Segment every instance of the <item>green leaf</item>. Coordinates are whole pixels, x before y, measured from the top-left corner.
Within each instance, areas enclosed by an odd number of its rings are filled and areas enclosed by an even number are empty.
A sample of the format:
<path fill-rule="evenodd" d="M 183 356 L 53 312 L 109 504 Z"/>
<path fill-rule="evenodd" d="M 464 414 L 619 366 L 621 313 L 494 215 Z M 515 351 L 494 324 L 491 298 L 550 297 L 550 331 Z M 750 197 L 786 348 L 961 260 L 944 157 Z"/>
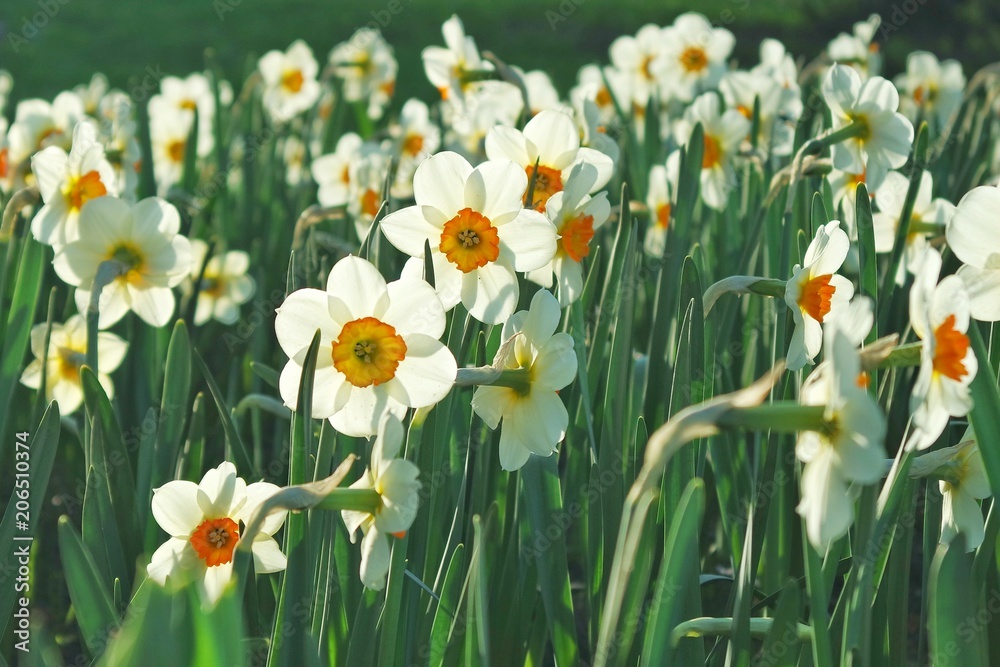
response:
<path fill-rule="evenodd" d="M 676 518 L 671 524 L 650 606 L 651 612 L 645 632 L 641 666 L 646 667 L 677 664 L 703 664 L 705 659 L 702 642 L 683 642 L 677 647 L 670 642 L 670 633 L 682 620 L 700 615 L 700 590 L 697 584 L 699 571 L 699 535 L 705 507 L 705 486 L 701 479 L 695 478 L 689 482 L 676 507 Z"/>
<path fill-rule="evenodd" d="M 260 477 L 259 473 L 255 468 L 234 421 L 211 371 L 198 351 L 194 349 L 194 360 L 205 380 L 219 413 L 226 438 L 228 458 L 232 458 L 244 477 Z"/>
<path fill-rule="evenodd" d="M 428 639 L 429 654 L 428 659 L 431 667 L 442 667 L 445 663 L 446 652 L 451 642 L 451 631 L 457 618 L 465 567 L 463 555 L 464 545 L 458 544 L 452 553 L 441 591 L 439 600 L 434 613 L 433 621 Z"/>
<path fill-rule="evenodd" d="M 11 461 L 9 450 L 13 445 L 6 432 L 12 422 L 8 419 L 10 407 L 24 367 L 22 363 L 30 342 L 30 334 L 39 298 L 45 264 L 46 248 L 31 238 L 26 238 L 17 270 L 12 301 L 3 334 L 3 346 L 0 355 L 0 461 Z"/>
<path fill-rule="evenodd" d="M 538 568 L 538 578 L 554 653 L 558 664 L 574 665 L 579 659 L 564 532 L 560 531 L 559 538 L 551 540 L 551 545 L 540 553 L 532 552 Z M 554 456 L 544 457 L 532 456 L 520 471 L 522 490 L 527 511 L 527 517 L 532 535 L 548 535 L 553 526 L 559 526 L 559 517 L 566 515 L 563 511 L 557 463 Z"/>
<path fill-rule="evenodd" d="M 102 578 L 93 556 L 82 541 L 79 534 L 73 526 L 68 516 L 63 515 L 58 519 L 58 537 L 61 562 L 69 594 L 82 635 L 83 641 L 93 657 L 99 656 L 104 649 L 109 636 L 117 629 L 119 622 L 111 597 L 102 582 Z"/>
<path fill-rule="evenodd" d="M 47 490 L 60 439 L 60 418 L 58 404 L 53 400 L 45 411 L 40 422 L 30 435 L 24 433 L 12 435 L 10 440 L 15 449 L 15 464 L 13 469 L 7 472 L 8 479 L 12 479 L 15 485 L 0 525 L 0 543 L 9 546 L 0 557 L 0 570 L 6 573 L 16 572 L 20 564 L 16 553 L 19 547 L 32 544 L 27 540 L 22 540 L 25 531 L 17 530 L 16 522 L 24 519 L 17 516 L 16 503 L 20 498 L 17 490 L 24 490 L 24 478 L 28 481 L 27 496 L 29 503 L 28 520 L 31 536 L 38 535 L 37 528 L 43 505 L 48 497 Z M 5 574 L 5 585 L 0 586 L 0 632 L 8 626 L 16 597 L 20 597 L 12 578 Z M 18 453 L 26 450 L 29 455 L 27 478 L 22 477 L 23 471 L 17 461 L 25 460 Z"/>
<path fill-rule="evenodd" d="M 977 324 L 973 322 L 967 331 L 979 366 L 976 376 L 970 384 L 970 392 L 975 403 L 969 418 L 979 443 L 1000 443 L 1000 392 L 984 341 Z M 995 496 L 1000 496 L 1000 448 L 991 446 L 981 446 L 980 450 L 991 488 Z"/>
<path fill-rule="evenodd" d="M 930 654 L 935 667 L 987 667 L 988 663 L 985 653 L 986 637 L 965 619 L 975 619 L 980 612 L 980 591 L 973 589 L 971 576 L 972 566 L 972 555 L 965 552 L 964 539 L 960 536 L 949 544 L 939 546 L 932 563 L 928 581 Z"/>

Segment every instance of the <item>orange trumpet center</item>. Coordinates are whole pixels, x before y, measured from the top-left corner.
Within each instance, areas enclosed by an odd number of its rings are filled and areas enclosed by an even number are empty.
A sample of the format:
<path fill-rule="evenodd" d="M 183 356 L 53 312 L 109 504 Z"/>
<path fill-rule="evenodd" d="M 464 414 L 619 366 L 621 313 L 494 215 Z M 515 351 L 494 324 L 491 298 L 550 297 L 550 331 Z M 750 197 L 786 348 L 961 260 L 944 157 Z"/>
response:
<path fill-rule="evenodd" d="M 837 288 L 830 284 L 833 274 L 824 274 L 805 281 L 801 286 L 801 294 L 799 298 L 799 305 L 803 312 L 807 314 L 815 320 L 822 323 L 826 315 L 830 312 L 832 305 L 832 298 Z"/>
<path fill-rule="evenodd" d="M 70 205 L 73 210 L 80 210 L 85 203 L 90 200 L 107 194 L 107 189 L 101 180 L 98 171 L 91 171 L 79 178 L 72 181 L 67 195 Z"/>
<path fill-rule="evenodd" d="M 238 523 L 227 517 L 204 520 L 194 531 L 189 539 L 198 556 L 210 567 L 228 563 L 232 561 L 234 550 L 239 541 Z"/>
<path fill-rule="evenodd" d="M 935 340 L 935 353 L 933 363 L 934 371 L 953 380 L 958 381 L 968 373 L 963 361 L 970 346 L 970 340 L 965 334 L 956 330 L 955 325 L 956 316 L 951 313 L 934 332 Z"/>
<path fill-rule="evenodd" d="M 531 165 L 525 169 L 530 183 L 533 174 L 535 178 L 532 194 L 535 211 L 544 212 L 547 201 L 554 194 L 563 190 L 563 185 L 560 171 L 540 164 L 537 168 L 537 173 L 535 166 Z M 531 202 L 525 201 L 525 205 L 531 205 Z"/>
<path fill-rule="evenodd" d="M 338 339 L 332 346 L 332 355 L 334 366 L 338 371 L 344 374 L 349 383 L 357 387 L 377 386 L 394 378 L 399 362 L 405 358 L 407 348 L 405 343 L 392 326 L 372 317 L 365 317 L 345 324 Z"/>
<path fill-rule="evenodd" d="M 439 250 L 465 274 L 498 259 L 499 254 L 499 238 L 498 231 L 485 216 L 466 207 L 444 225 L 439 246 Z"/>
<path fill-rule="evenodd" d="M 593 226 L 593 216 L 580 215 L 565 222 L 560 232 L 560 242 L 561 248 L 572 260 L 579 262 L 589 254 L 589 244 L 595 233 Z"/>

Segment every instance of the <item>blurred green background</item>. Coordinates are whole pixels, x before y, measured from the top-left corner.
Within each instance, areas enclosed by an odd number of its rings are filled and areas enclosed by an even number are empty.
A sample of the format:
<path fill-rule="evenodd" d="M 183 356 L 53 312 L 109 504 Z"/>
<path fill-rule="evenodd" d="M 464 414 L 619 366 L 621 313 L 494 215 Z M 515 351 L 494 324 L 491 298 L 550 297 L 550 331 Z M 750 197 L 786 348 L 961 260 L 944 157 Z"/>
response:
<path fill-rule="evenodd" d="M 335 44 L 348 38 L 355 29 L 382 17 L 382 31 L 400 59 L 398 95 L 431 98 L 434 92 L 424 77 L 418 54 L 424 46 L 443 43 L 439 27 L 453 12 L 458 14 L 481 48 L 525 69 L 543 68 L 551 74 L 564 94 L 572 84 L 579 67 L 588 62 L 607 62 L 607 46 L 620 34 L 632 34 L 645 23 L 669 24 L 681 12 L 693 9 L 733 31 L 738 39 L 734 57 L 745 66 L 756 63 L 759 40 L 770 35 L 783 41 L 795 56 L 813 59 L 832 37 L 873 12 L 880 13 L 889 30 L 881 40 L 886 58 L 884 73 L 891 77 L 905 67 L 905 54 L 918 48 L 961 60 L 967 74 L 998 58 L 1000 39 L 1000 2 L 989 0 L 950 2 L 939 0 L 902 0 L 871 2 L 840 0 L 702 0 L 698 3 L 675 0 L 547 0 L 462 0 L 446 4 L 421 0 L 376 0 L 367 3 L 303 0 L 0 0 L 0 66 L 15 75 L 14 100 L 36 96 L 51 98 L 60 91 L 86 81 L 95 70 L 106 73 L 114 86 L 126 87 L 131 79 L 141 79 L 148 67 L 169 74 L 184 74 L 204 68 L 205 48 L 213 48 L 231 81 L 239 81 L 257 56 L 272 48 L 284 48 L 296 38 L 306 39 L 322 62 Z M 395 17 L 386 10 L 396 1 L 402 9 Z"/>

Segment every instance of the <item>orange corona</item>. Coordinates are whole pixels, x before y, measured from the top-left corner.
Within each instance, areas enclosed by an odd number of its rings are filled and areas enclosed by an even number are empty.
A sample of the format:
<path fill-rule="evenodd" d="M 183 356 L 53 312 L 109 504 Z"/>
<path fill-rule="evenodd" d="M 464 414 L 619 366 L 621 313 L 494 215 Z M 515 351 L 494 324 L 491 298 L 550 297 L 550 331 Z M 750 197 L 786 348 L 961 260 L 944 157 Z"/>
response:
<path fill-rule="evenodd" d="M 499 256 L 499 237 L 497 229 L 492 226 L 489 219 L 469 207 L 458 212 L 456 216 L 445 224 L 442 231 L 439 249 L 449 261 L 456 265 L 463 273 L 467 273 L 496 260 Z"/>

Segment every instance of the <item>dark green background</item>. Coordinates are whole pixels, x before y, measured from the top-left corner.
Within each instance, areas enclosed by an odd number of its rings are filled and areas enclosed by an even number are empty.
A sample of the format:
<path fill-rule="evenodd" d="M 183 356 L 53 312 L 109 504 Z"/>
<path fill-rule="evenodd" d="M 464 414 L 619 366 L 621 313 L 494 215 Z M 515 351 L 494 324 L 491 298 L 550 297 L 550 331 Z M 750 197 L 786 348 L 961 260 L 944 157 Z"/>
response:
<path fill-rule="evenodd" d="M 398 92 L 403 97 L 414 95 L 429 99 L 434 92 L 424 77 L 418 54 L 425 45 L 443 43 L 439 25 L 454 12 L 460 15 L 481 48 L 525 69 L 542 68 L 551 73 L 564 94 L 572 84 L 578 67 L 588 62 L 606 62 L 609 43 L 620 34 L 632 34 L 646 22 L 668 25 L 682 11 L 695 9 L 719 25 L 725 20 L 738 39 L 734 56 L 745 66 L 756 63 L 759 40 L 770 35 L 783 41 L 795 56 L 813 59 L 833 36 L 877 10 L 886 22 L 900 24 L 885 39 L 886 72 L 890 77 L 904 67 L 906 53 L 919 48 L 962 60 L 967 74 L 1000 57 L 1000 4 L 996 0 L 863 2 L 840 0 L 705 0 L 697 3 L 674 0 L 563 1 L 573 11 L 553 29 L 546 12 L 559 12 L 559 1 L 463 0 L 447 4 L 423 0 L 398 0 L 404 9 L 382 29 L 400 61 Z M 373 20 L 371 12 L 385 11 L 391 0 L 380 0 L 362 4 L 303 0 L 63 0 L 0 0 L 0 66 L 15 75 L 14 100 L 35 95 L 50 98 L 60 91 L 87 80 L 92 72 L 103 71 L 117 87 L 125 87 L 149 67 L 170 74 L 185 74 L 203 68 L 206 47 L 214 49 L 230 80 L 240 79 L 257 56 L 271 48 L 284 48 L 297 37 L 307 40 L 322 63 L 334 44 L 347 39 L 355 29 Z M 25 21 L 36 15 L 48 23 L 15 54 L 8 35 L 21 33 Z M 215 4 L 239 2 L 219 20 Z M 45 17 L 44 6 L 59 7 L 51 18 Z"/>

